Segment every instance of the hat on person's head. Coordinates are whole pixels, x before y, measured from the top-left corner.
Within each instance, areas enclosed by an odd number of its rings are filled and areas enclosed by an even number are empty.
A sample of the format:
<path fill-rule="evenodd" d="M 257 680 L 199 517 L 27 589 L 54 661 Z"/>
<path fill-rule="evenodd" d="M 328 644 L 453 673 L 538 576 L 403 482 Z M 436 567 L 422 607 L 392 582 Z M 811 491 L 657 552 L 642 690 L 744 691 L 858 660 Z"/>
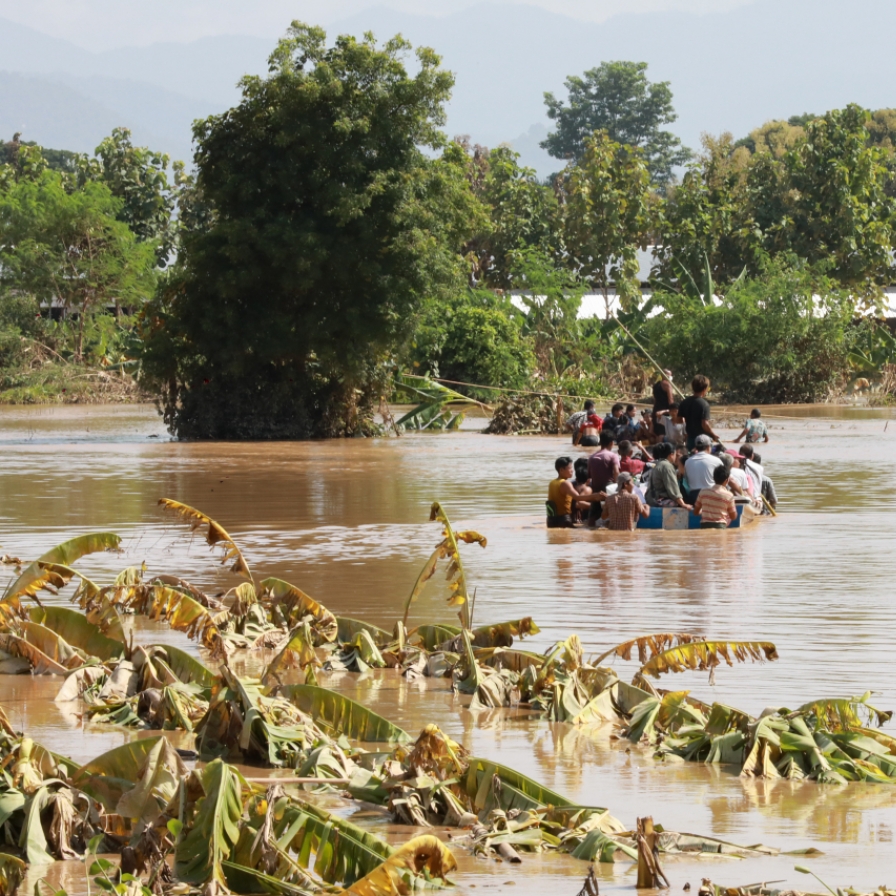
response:
<path fill-rule="evenodd" d="M 726 449 L 726 454 L 737 460 L 741 460 L 745 459 L 744 456 L 737 452 L 730 449 Z"/>
<path fill-rule="evenodd" d="M 695 447 L 699 450 L 703 450 L 712 446 L 712 441 L 709 436 L 705 434 L 701 434 L 695 438 Z"/>
<path fill-rule="evenodd" d="M 632 474 L 627 472 L 621 472 L 618 476 L 616 482 L 617 486 L 621 488 L 627 483 L 633 480 Z"/>

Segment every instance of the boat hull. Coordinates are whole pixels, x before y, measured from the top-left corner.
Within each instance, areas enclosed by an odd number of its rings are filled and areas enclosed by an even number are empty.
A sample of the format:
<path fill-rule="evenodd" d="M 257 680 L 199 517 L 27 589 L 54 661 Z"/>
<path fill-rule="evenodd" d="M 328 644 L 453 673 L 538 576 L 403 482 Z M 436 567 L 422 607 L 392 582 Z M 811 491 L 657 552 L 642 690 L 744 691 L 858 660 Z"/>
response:
<path fill-rule="evenodd" d="M 640 518 L 636 527 L 640 529 L 669 530 L 700 529 L 701 517 L 683 508 L 675 507 L 650 507 L 650 516 Z M 740 529 L 761 515 L 750 504 L 737 504 L 737 519 L 730 524 L 729 529 Z"/>

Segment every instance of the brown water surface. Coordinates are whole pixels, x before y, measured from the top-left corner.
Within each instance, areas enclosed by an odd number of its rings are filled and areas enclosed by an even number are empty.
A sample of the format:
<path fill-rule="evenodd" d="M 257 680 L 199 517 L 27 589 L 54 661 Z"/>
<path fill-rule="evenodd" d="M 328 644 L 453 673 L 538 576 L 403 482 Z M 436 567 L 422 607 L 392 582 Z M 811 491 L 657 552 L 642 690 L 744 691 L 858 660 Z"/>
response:
<path fill-rule="evenodd" d="M 78 533 L 107 528 L 123 535 L 123 555 L 86 556 L 78 566 L 102 581 L 126 565 L 147 562 L 150 573 L 173 572 L 214 591 L 235 584 L 200 539 L 186 537 L 186 526 L 160 514 L 155 501 L 164 495 L 201 508 L 233 534 L 256 572 L 292 581 L 336 611 L 391 628 L 439 530 L 425 522 L 431 501 L 440 500 L 453 520 L 488 535 L 488 548 L 469 547 L 463 553 L 480 623 L 533 615 L 543 632 L 528 643 L 539 650 L 576 631 L 589 651 L 601 651 L 626 638 L 654 631 L 695 631 L 720 638 L 773 640 L 782 658 L 776 663 L 717 670 L 715 686 L 700 673 L 677 677 L 677 687 L 757 713 L 767 706 L 797 706 L 811 699 L 874 692 L 877 706 L 896 709 L 892 659 L 895 621 L 892 555 L 896 546 L 896 423 L 890 410 L 768 408 L 773 440 L 760 449 L 779 494 L 781 515 L 732 533 L 610 533 L 545 531 L 541 511 L 555 456 L 571 451 L 565 438 L 496 438 L 472 433 L 321 443 L 171 443 L 152 408 L 0 409 L 0 541 L 2 552 L 28 559 Z M 790 849 L 816 847 L 826 855 L 810 859 L 788 856 L 746 861 L 691 859 L 668 865 L 674 889 L 708 876 L 728 886 L 773 879 L 806 889 L 811 881 L 792 868 L 805 863 L 831 884 L 871 888 L 896 881 L 896 788 L 857 784 L 845 787 L 741 779 L 724 768 L 654 761 L 649 752 L 615 739 L 612 726 L 583 731 L 503 710 L 472 716 L 443 680 L 406 681 L 390 672 L 365 676 L 331 676 L 327 681 L 412 731 L 434 721 L 476 754 L 498 760 L 583 803 L 603 806 L 628 823 L 647 813 L 668 828 Z M 50 678 L 2 677 L 0 697 L 16 724 L 47 746 L 85 761 L 135 734 L 83 723 L 52 703 L 60 681 Z M 517 893 L 576 893 L 588 866 L 566 856 L 525 857 L 522 867 L 466 858 L 457 877 L 461 893 L 515 884 Z M 436 584 L 415 604 L 411 621 L 453 621 Z M 627 863 L 598 869 L 603 891 L 630 889 L 635 881 Z M 184 636 L 141 621 L 140 639 L 184 644 Z M 384 826 L 381 831 L 402 840 L 414 831 Z"/>

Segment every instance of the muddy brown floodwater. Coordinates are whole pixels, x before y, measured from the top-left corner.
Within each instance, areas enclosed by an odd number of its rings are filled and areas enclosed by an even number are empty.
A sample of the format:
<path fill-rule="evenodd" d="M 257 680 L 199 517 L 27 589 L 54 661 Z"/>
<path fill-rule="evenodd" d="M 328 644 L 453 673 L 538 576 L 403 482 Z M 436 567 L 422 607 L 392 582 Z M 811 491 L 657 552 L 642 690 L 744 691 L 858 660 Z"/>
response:
<path fill-rule="evenodd" d="M 4 553 L 29 559 L 71 536 L 93 530 L 113 530 L 123 536 L 123 555 L 86 556 L 78 565 L 95 580 L 145 561 L 150 573 L 175 572 L 210 590 L 234 584 L 200 539 L 185 538 L 185 527 L 159 514 L 155 501 L 163 495 L 200 508 L 231 532 L 256 572 L 293 582 L 335 611 L 390 628 L 439 532 L 427 519 L 431 501 L 440 500 L 454 522 L 488 535 L 489 547 L 464 549 L 468 581 L 477 588 L 476 621 L 481 624 L 532 615 L 543 631 L 528 643 L 540 650 L 576 631 L 589 652 L 653 631 L 696 631 L 715 638 L 773 640 L 781 656 L 777 663 L 718 669 L 714 686 L 697 672 L 676 677 L 676 684 L 705 700 L 725 702 L 757 714 L 768 705 L 795 707 L 813 698 L 850 696 L 872 690 L 879 708 L 896 709 L 894 674 L 896 510 L 896 420 L 892 411 L 820 408 L 767 410 L 773 440 L 760 449 L 780 496 L 780 515 L 735 532 L 547 532 L 541 511 L 555 456 L 572 452 L 565 437 L 489 437 L 472 433 L 322 443 L 194 444 L 171 443 L 152 407 L 0 409 L 0 544 Z M 831 884 L 871 889 L 885 882 L 896 886 L 896 787 L 865 784 L 843 786 L 742 779 L 724 767 L 654 761 L 650 751 L 615 739 L 612 725 L 580 730 L 507 710 L 471 715 L 443 679 L 413 681 L 383 674 L 329 676 L 323 683 L 343 690 L 412 732 L 433 721 L 477 755 L 495 758 L 583 804 L 602 805 L 628 824 L 646 813 L 669 829 L 792 850 L 814 847 L 825 855 L 742 860 L 692 859 L 666 863 L 674 891 L 707 877 L 727 886 L 777 880 L 799 888 L 820 889 L 792 867 L 804 863 Z M 15 724 L 49 747 L 85 761 L 137 734 L 65 717 L 53 702 L 57 678 L 0 677 L 0 698 Z M 575 896 L 588 867 L 569 856 L 525 856 L 522 866 L 462 858 L 457 893 L 515 886 L 514 893 Z M 435 585 L 415 604 L 411 621 L 453 621 Z M 630 890 L 635 882 L 630 865 L 599 865 L 602 893 Z M 141 625 L 141 639 L 186 644 L 183 636 L 149 623 Z M 77 891 L 78 870 L 58 862 L 57 874 Z M 404 840 L 412 829 L 378 827 L 379 832 Z"/>

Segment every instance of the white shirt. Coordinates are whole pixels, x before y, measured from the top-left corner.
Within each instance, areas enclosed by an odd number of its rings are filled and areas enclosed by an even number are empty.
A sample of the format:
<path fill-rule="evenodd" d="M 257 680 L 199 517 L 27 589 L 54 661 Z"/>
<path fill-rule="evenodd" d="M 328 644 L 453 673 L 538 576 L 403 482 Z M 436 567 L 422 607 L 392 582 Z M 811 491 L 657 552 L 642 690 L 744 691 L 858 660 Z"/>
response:
<path fill-rule="evenodd" d="M 761 488 L 764 471 L 762 465 L 756 463 L 752 460 L 745 460 L 744 462 L 746 471 L 752 479 L 754 484 L 754 489 L 753 494 L 758 497 L 761 493 Z"/>
<path fill-rule="evenodd" d="M 752 494 L 752 487 L 749 483 L 747 474 L 741 468 L 732 467 L 730 474 L 730 479 L 740 487 L 745 494 Z"/>
<path fill-rule="evenodd" d="M 685 423 L 675 424 L 669 415 L 663 418 L 663 424 L 665 431 L 665 441 L 677 446 L 684 445 L 686 441 L 685 434 Z"/>
<path fill-rule="evenodd" d="M 685 470 L 690 490 L 712 488 L 715 484 L 712 471 L 723 464 L 721 460 L 707 451 L 701 451 L 689 456 L 685 462 Z"/>

